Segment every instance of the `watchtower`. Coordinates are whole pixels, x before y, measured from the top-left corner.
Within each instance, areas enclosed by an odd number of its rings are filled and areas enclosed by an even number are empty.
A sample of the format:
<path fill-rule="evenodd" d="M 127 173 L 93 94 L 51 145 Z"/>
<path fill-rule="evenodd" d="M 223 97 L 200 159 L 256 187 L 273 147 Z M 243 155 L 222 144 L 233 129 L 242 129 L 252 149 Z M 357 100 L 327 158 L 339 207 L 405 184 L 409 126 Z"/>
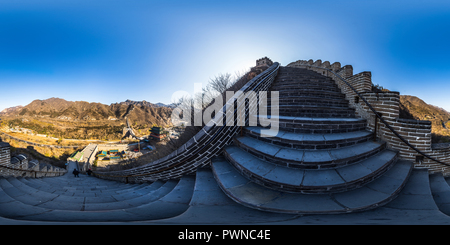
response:
<path fill-rule="evenodd" d="M 256 62 L 256 67 L 263 66 L 271 66 L 273 64 L 272 60 L 268 59 L 270 58 L 265 57 L 264 58 L 258 59 Z"/>

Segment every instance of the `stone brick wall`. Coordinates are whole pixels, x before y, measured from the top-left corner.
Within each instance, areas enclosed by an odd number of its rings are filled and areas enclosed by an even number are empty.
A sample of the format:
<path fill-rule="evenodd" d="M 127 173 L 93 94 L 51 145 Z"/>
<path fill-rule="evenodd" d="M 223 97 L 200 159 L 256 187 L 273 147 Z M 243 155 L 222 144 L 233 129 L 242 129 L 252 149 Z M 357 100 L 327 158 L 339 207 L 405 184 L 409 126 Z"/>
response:
<path fill-rule="evenodd" d="M 10 146 L 9 144 L 4 142 L 0 142 L 0 166 L 8 166 L 6 165 L 10 164 L 10 157 L 11 159 L 10 152 Z M 2 169 L 0 169 L 0 171 L 2 171 Z M 1 175 L 2 172 L 0 172 Z"/>
<path fill-rule="evenodd" d="M 371 91 L 372 86 L 371 73 L 366 71 L 354 75 L 352 65 L 347 65 L 341 68 L 340 63 L 336 62 L 331 65 L 327 62 L 308 60 L 310 61 L 300 60 L 295 62 L 290 63 L 287 67 L 295 67 L 313 70 L 325 76 L 331 77 L 337 84 L 345 95 L 351 107 L 355 109 L 357 116 L 367 119 L 367 129 L 373 132 L 375 131 L 375 115 L 369 108 L 364 101 L 358 98 L 355 92 L 333 73 L 325 69 L 331 70 L 346 80 L 357 92 L 361 94 L 394 130 L 411 144 L 419 150 L 428 155 L 439 160 L 450 164 L 450 148 L 448 145 L 440 146 L 434 146 L 431 142 L 431 122 L 399 118 L 399 105 L 400 101 L 399 92 L 390 92 L 376 93 Z M 410 160 L 415 162 L 415 168 L 428 168 L 431 173 L 437 172 L 441 172 L 446 176 L 450 176 L 450 167 L 438 163 L 422 156 L 407 145 L 397 137 L 378 119 L 376 131 L 377 137 L 387 143 L 388 148 L 399 151 L 399 156 L 404 159 Z M 312 65 L 317 67 L 311 67 L 306 65 Z"/>
<path fill-rule="evenodd" d="M 65 174 L 66 170 L 42 163 L 40 164 L 36 161 L 31 161 L 29 162 L 25 155 L 21 155 L 17 156 L 14 162 L 11 161 L 10 148 L 9 143 L 4 142 L 0 142 L 0 176 L 6 177 L 10 176 L 19 177 L 17 176 L 28 177 L 46 177 L 59 176 Z"/>

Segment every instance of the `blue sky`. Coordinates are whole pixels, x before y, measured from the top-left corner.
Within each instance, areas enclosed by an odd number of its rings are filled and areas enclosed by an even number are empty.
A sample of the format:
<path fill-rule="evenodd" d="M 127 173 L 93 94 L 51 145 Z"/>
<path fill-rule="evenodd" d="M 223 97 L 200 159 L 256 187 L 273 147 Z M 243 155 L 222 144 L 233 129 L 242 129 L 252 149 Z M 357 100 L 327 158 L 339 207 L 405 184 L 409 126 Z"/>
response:
<path fill-rule="evenodd" d="M 256 59 L 266 56 L 284 65 L 300 59 L 318 59 L 352 65 L 355 73 L 371 70 L 373 83 L 404 94 L 417 96 L 427 102 L 450 110 L 450 1 L 444 1 L 282 1 L 230 1 L 112 0 L 89 1 L 85 0 L 9 0 L 0 0 L 0 111 L 8 107 L 27 104 L 36 99 L 58 97 L 73 101 L 81 100 L 108 104 L 128 99 L 170 103 L 172 94 L 179 90 L 193 92 L 195 83 L 204 83 L 220 73 L 232 73 L 249 68 L 255 64 Z"/>

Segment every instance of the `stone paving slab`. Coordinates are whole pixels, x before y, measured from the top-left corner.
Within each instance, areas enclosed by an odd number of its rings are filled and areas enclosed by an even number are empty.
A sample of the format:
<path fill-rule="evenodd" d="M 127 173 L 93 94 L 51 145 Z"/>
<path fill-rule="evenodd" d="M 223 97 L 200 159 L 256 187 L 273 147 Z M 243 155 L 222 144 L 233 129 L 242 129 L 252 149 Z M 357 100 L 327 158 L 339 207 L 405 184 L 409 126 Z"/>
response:
<path fill-rule="evenodd" d="M 374 181 L 367 184 L 368 187 L 377 191 L 388 194 L 393 195 L 395 191 L 397 191 L 396 187 L 401 186 L 405 184 L 405 180 L 408 180 L 408 176 L 411 170 L 411 162 L 407 162 L 397 161 L 393 167 L 388 171 L 378 178 L 381 181 Z"/>
<path fill-rule="evenodd" d="M 284 161 L 289 161 L 292 165 L 299 161 L 299 164 L 310 164 L 317 163 L 318 165 L 326 163 L 336 162 L 340 160 L 350 159 L 355 157 L 377 151 L 384 147 L 384 144 L 371 141 L 365 142 L 347 147 L 335 149 L 311 150 L 295 149 L 287 148 L 269 143 L 264 142 L 254 138 L 244 136 L 242 137 L 237 137 L 236 140 L 238 142 L 239 146 L 250 150 L 256 153 L 271 157 L 277 160 Z"/>
<path fill-rule="evenodd" d="M 86 204 L 97 203 L 102 203 L 117 202 L 117 200 L 111 196 L 106 196 L 98 197 L 94 196 L 94 197 L 89 196 L 85 196 L 85 202 Z"/>
<path fill-rule="evenodd" d="M 280 166 L 276 166 L 276 167 L 266 174 L 263 177 L 272 181 L 282 183 L 288 183 L 292 185 L 307 185 L 305 182 L 305 170 L 299 170 L 297 169 L 294 171 L 291 169 L 284 167 Z"/>
<path fill-rule="evenodd" d="M 98 203 L 87 203 L 83 205 L 83 210 L 86 211 L 103 211 L 116 210 L 129 208 L 134 207 L 124 202 L 119 202 L 115 201 L 117 202 Z"/>
<path fill-rule="evenodd" d="M 99 212 L 97 211 L 74 211 L 58 210 L 54 210 L 49 212 L 39 214 L 25 217 L 27 220 L 38 221 L 51 221 L 70 222 L 69 224 L 73 222 L 89 222 L 88 224 L 91 222 L 115 222 L 119 221 L 122 222 L 140 220 L 141 216 L 134 214 L 129 213 L 122 210 L 115 210 Z"/>
<path fill-rule="evenodd" d="M 305 171 L 303 181 L 300 183 L 304 186 L 329 186 L 341 184 L 345 183 L 345 182 L 335 169 L 327 169 L 326 170 L 314 171 L 315 170 Z"/>
<path fill-rule="evenodd" d="M 194 206 L 207 206 L 232 205 L 237 204 L 226 196 L 219 187 L 210 169 L 198 169 L 196 175 L 196 182 L 191 200 L 189 204 L 191 209 Z"/>
<path fill-rule="evenodd" d="M 134 198 L 124 199 L 123 201 L 127 203 L 132 206 L 138 206 L 144 204 L 153 202 L 163 197 L 168 194 L 177 186 L 178 182 L 178 181 L 173 180 L 175 181 L 168 181 L 158 189 L 153 191 L 146 194 L 143 194 L 139 196 Z"/>
<path fill-rule="evenodd" d="M 272 156 L 277 157 L 283 159 L 289 159 L 293 161 L 299 162 L 303 161 L 305 153 L 304 151 L 301 151 L 294 149 L 278 148 L 278 149 L 277 153 Z M 259 151 L 259 148 L 255 148 L 258 149 Z"/>
<path fill-rule="evenodd" d="M 255 117 L 266 119 L 264 118 L 283 120 L 292 122 L 297 121 L 306 121 L 325 122 L 334 122 L 338 121 L 349 122 L 361 122 L 365 121 L 365 119 L 359 118 L 322 118 L 304 117 L 288 116 L 280 115 L 278 116 L 258 115 Z"/>
<path fill-rule="evenodd" d="M 192 196 L 195 183 L 195 177 L 191 176 L 183 176 L 180 180 L 176 186 L 166 195 L 155 201 L 150 203 L 127 209 L 125 211 L 130 213 L 137 214 L 143 216 L 138 220 L 145 220 L 160 219 L 172 217 L 181 214 L 189 208 L 189 203 Z"/>
<path fill-rule="evenodd" d="M 0 203 L 5 203 L 14 201 L 15 199 L 12 198 L 6 193 L 1 189 L 0 190 Z"/>
<path fill-rule="evenodd" d="M 375 209 L 363 212 L 343 214 L 311 215 L 298 215 L 271 213 L 248 208 L 237 203 L 226 197 L 217 185 L 217 182 L 208 181 L 207 183 L 213 185 L 215 184 L 217 189 L 213 187 L 207 187 L 201 188 L 210 190 L 216 196 L 222 194 L 222 198 L 229 202 L 221 202 L 218 206 L 214 200 L 209 205 L 208 200 L 204 200 L 200 205 L 193 204 L 187 211 L 176 217 L 158 220 L 148 221 L 133 222 L 133 224 L 174 224 L 178 225 L 183 224 L 237 224 L 282 225 L 450 225 L 450 217 L 436 210 L 405 210 L 383 206 Z M 82 220 L 78 222 L 67 222 L 66 218 L 59 222 L 53 222 L 14 220 L 0 217 L 0 224 L 4 225 L 15 224 L 53 224 L 57 225 L 66 224 L 130 224 L 127 222 L 87 222 Z M 87 212 L 86 216 L 91 216 Z"/>
<path fill-rule="evenodd" d="M 240 178 L 240 174 L 233 170 L 234 171 L 227 172 L 217 171 L 217 175 L 220 175 L 220 179 L 223 180 L 222 186 L 224 187 L 222 188 L 232 188 L 238 186 L 243 185 L 249 182 L 249 180 L 244 178 Z M 230 169 L 234 168 L 232 166 L 228 164 L 230 167 Z"/>
<path fill-rule="evenodd" d="M 14 197 L 14 199 L 21 202 L 25 204 L 32 205 L 38 205 L 55 199 L 58 195 L 48 193 L 40 191 L 36 192 L 33 192 L 35 193 L 25 195 Z"/>
<path fill-rule="evenodd" d="M 74 210 L 78 211 L 82 209 L 84 206 L 84 197 L 83 200 L 82 200 L 75 202 L 69 202 L 65 200 L 54 200 L 40 204 L 37 206 L 51 210 Z"/>
<path fill-rule="evenodd" d="M 15 201 L 4 203 L 0 203 L 0 216 L 8 218 L 19 219 L 26 216 L 34 215 L 44 213 L 49 211 L 51 210 L 35 206 L 28 205 L 21 202 L 15 200 Z"/>
<path fill-rule="evenodd" d="M 311 163 L 329 163 L 333 161 L 334 157 L 329 154 L 331 153 L 325 150 L 311 151 L 305 151 L 307 150 L 303 151 L 303 157 L 302 162 Z M 292 158 L 292 157 L 288 155 L 284 155 L 282 159 L 287 160 L 294 160 L 297 158 Z M 282 157 L 278 155 L 277 155 L 277 157 Z"/>
<path fill-rule="evenodd" d="M 350 209 L 364 209 L 372 207 L 377 205 L 383 200 L 388 199 L 391 195 L 381 192 L 372 189 L 366 186 L 362 187 L 349 192 L 345 192 L 334 195 L 336 201 Z"/>
<path fill-rule="evenodd" d="M 433 210 L 437 211 L 439 210 L 432 196 L 429 182 L 428 171 L 427 169 L 417 169 L 412 172 L 410 179 L 403 190 L 395 200 L 387 204 L 386 207 L 399 209 L 406 210 Z"/>
<path fill-rule="evenodd" d="M 443 176 L 442 173 L 436 173 L 432 175 L 430 175 L 430 187 L 432 192 L 433 198 L 440 211 L 448 215 L 450 215 L 450 187 Z"/>
<path fill-rule="evenodd" d="M 210 169 L 197 169 L 196 182 L 193 195 L 188 209 L 181 215 L 171 218 L 155 221 L 147 222 L 150 224 L 154 223 L 155 224 L 161 223 L 162 224 L 257 224 L 261 222 L 278 222 L 287 220 L 297 217 L 292 215 L 286 214 L 271 213 L 253 209 L 240 205 L 225 195 L 217 183 Z"/>
<path fill-rule="evenodd" d="M 13 188 L 14 188 L 14 187 L 8 180 L 4 178 L 0 178 L 0 188 L 4 190 L 4 189 Z"/>

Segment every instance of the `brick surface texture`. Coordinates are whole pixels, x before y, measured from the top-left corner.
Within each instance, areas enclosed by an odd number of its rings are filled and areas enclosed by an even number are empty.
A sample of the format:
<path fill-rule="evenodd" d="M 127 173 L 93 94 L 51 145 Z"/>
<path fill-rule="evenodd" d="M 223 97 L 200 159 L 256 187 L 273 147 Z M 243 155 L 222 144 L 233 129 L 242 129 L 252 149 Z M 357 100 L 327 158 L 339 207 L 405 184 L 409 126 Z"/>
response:
<path fill-rule="evenodd" d="M 353 74 L 353 68 L 349 65 L 342 67 L 338 61 L 332 64 L 328 62 L 299 60 L 286 66 L 310 69 L 333 79 L 341 89 L 350 103 L 350 107 L 355 108 L 357 116 L 367 119 L 367 129 L 374 132 L 375 122 L 375 115 L 363 100 L 357 98 L 357 94 L 346 84 L 333 73 L 327 70 L 331 70 L 346 80 L 357 92 L 361 94 L 394 130 L 411 144 L 419 150 L 428 155 L 443 162 L 450 163 L 450 147 L 446 146 L 442 147 L 436 147 L 431 144 L 431 122 L 399 118 L 399 92 L 386 92 L 378 93 L 372 92 L 371 72 L 362 72 L 357 74 Z M 383 123 L 378 120 L 377 127 L 377 137 L 386 142 L 388 148 L 399 151 L 400 158 L 415 162 L 415 168 L 428 168 L 430 173 L 441 172 L 446 176 L 450 176 L 450 167 L 436 162 L 426 158 L 416 160 L 416 157 L 421 155 L 408 146 L 391 132 Z"/>

